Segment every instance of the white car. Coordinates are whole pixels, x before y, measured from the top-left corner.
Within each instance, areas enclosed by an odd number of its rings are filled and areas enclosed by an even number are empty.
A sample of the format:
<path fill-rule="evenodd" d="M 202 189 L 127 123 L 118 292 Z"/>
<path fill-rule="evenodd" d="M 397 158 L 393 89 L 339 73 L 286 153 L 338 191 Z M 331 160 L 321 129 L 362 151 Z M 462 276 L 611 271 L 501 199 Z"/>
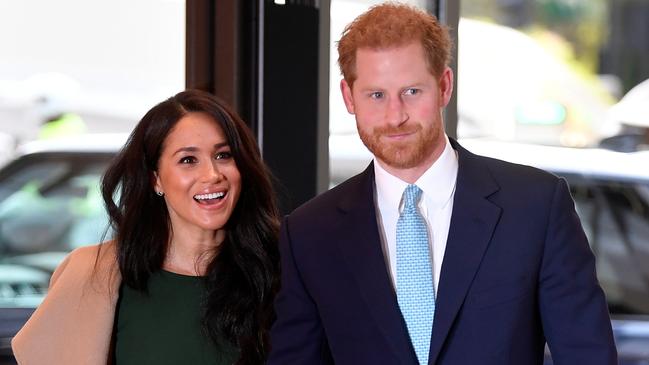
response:
<path fill-rule="evenodd" d="M 126 134 L 105 134 L 101 135 L 87 135 L 71 138 L 31 142 L 18 148 L 16 158 L 0 169 L 0 363 L 11 358 L 10 340 L 45 296 L 51 274 L 68 252 L 79 246 L 96 243 L 110 235 L 107 218 L 100 192 L 100 179 L 109 163 L 127 139 Z"/>

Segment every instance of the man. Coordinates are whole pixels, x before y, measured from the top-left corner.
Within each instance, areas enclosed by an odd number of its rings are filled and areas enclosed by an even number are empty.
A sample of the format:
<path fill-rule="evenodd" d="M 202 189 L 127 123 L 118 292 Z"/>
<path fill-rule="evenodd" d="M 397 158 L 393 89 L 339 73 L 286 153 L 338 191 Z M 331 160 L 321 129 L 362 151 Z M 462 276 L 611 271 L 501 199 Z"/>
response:
<path fill-rule="evenodd" d="M 348 111 L 355 115 L 361 139 L 376 158 L 365 171 L 296 209 L 283 223 L 280 244 L 282 256 L 282 287 L 276 301 L 277 320 L 271 333 L 270 365 L 303 364 L 542 364 L 546 340 L 557 364 L 616 364 L 616 354 L 604 295 L 596 280 L 594 259 L 580 224 L 565 181 L 539 170 L 473 155 L 445 135 L 441 115 L 451 96 L 454 75 L 448 66 L 450 43 L 448 33 L 433 17 L 406 5 L 384 4 L 370 9 L 347 27 L 338 46 L 342 94 Z"/>

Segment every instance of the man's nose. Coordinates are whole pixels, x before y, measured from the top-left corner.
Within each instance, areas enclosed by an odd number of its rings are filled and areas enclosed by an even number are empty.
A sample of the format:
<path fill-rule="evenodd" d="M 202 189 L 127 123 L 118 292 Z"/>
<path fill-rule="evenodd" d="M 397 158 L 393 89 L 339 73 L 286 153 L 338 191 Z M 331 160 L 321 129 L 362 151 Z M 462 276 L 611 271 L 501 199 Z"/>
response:
<path fill-rule="evenodd" d="M 397 96 L 389 98 L 386 114 L 386 120 L 389 124 L 394 126 L 398 126 L 404 123 L 408 119 L 408 115 L 406 111 L 404 103 L 400 96 Z"/>

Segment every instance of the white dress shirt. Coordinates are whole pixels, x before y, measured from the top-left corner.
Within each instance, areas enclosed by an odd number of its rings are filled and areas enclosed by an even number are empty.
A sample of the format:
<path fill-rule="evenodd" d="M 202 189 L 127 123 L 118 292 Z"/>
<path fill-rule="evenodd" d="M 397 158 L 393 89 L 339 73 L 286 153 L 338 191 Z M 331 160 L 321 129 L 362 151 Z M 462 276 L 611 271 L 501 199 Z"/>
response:
<path fill-rule="evenodd" d="M 427 224 L 428 230 L 435 292 L 437 290 L 450 224 L 458 167 L 457 156 L 446 137 L 446 147 L 438 159 L 415 183 L 423 192 L 418 205 L 419 210 Z M 396 288 L 396 228 L 401 209 L 403 208 L 402 195 L 408 183 L 403 181 L 387 172 L 378 162 L 375 157 L 374 161 L 375 183 L 375 203 L 379 228 L 386 264 L 389 268 L 393 284 Z"/>

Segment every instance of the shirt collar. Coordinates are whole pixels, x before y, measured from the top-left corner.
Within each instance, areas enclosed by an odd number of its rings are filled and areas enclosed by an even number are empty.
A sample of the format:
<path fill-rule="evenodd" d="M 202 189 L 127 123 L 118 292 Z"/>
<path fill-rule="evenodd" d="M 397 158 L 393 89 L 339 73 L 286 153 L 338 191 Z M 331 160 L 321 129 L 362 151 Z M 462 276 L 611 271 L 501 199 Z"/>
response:
<path fill-rule="evenodd" d="M 424 197 L 432 205 L 431 208 L 440 208 L 449 202 L 455 187 L 458 168 L 458 161 L 456 153 L 450 144 L 448 137 L 445 136 L 445 148 L 440 156 L 433 164 L 415 183 L 423 192 Z M 399 208 L 403 192 L 407 186 L 408 183 L 392 175 L 383 168 L 374 157 L 374 168 L 377 200 L 383 208 Z"/>

